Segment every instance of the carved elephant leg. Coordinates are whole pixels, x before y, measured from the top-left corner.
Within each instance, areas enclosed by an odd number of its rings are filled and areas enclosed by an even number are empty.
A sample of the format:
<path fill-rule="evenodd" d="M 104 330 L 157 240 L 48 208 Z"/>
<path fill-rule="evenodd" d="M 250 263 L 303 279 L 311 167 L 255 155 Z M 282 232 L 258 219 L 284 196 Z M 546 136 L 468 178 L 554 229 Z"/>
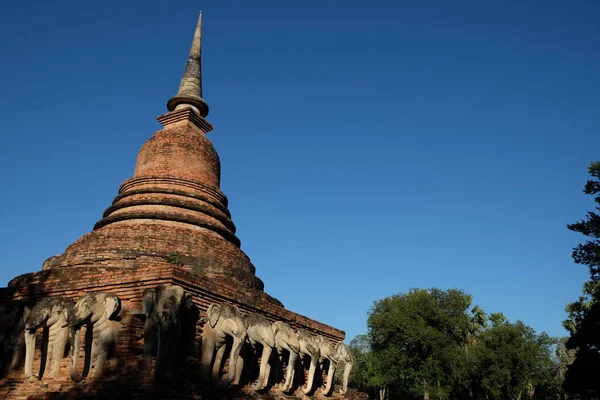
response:
<path fill-rule="evenodd" d="M 268 362 L 265 368 L 265 373 L 266 379 L 263 386 L 263 389 L 272 382 L 271 375 L 271 364 L 269 363 Z M 276 361 L 278 358 L 279 357 L 275 357 Z"/>
<path fill-rule="evenodd" d="M 271 375 L 272 369 L 271 364 L 270 362 L 266 364 L 265 371 L 265 376 L 266 378 L 263 387 L 264 388 L 268 385 L 274 382 L 275 382 L 276 378 Z M 275 369 L 274 375 L 277 375 L 277 367 L 279 363 L 280 359 L 279 358 L 279 353 L 278 351 L 275 347 L 274 349 L 270 349 L 275 352 L 274 362 L 275 366 L 274 371 Z"/>
<path fill-rule="evenodd" d="M 236 382 L 234 382 L 238 369 L 243 369 L 243 358 L 239 356 L 245 342 L 246 332 L 238 337 L 234 336 L 230 355 L 229 360 L 229 369 L 226 384 L 228 386 Z M 242 359 L 239 363 L 240 358 Z"/>
<path fill-rule="evenodd" d="M 219 377 L 223 358 L 226 348 L 226 344 L 222 344 L 218 349 L 216 353 L 212 370 L 212 378 L 213 382 L 218 383 L 219 381 Z M 229 366 L 230 370 L 235 367 L 231 365 Z"/>
<path fill-rule="evenodd" d="M 22 343 L 18 344 L 16 344 L 14 349 L 13 352 L 11 361 L 9 366 L 8 367 L 8 372 L 12 372 L 16 370 L 18 367 L 23 355 Z"/>
<path fill-rule="evenodd" d="M 149 323 L 146 323 L 144 334 L 144 350 L 142 362 L 141 367 L 141 374 L 149 374 L 151 367 L 151 362 L 153 354 L 157 351 L 157 339 L 158 341 L 156 330 L 148 328 Z"/>
<path fill-rule="evenodd" d="M 330 394 L 332 387 L 333 380 L 335 371 L 337 367 L 337 363 L 336 363 L 332 360 L 330 360 L 328 370 L 326 387 L 323 391 L 322 389 L 322 394 L 326 396 Z"/>
<path fill-rule="evenodd" d="M 256 383 L 252 388 L 254 391 L 262 389 L 267 385 L 269 376 L 266 371 L 269 364 L 269 361 L 272 350 L 271 347 L 264 345 L 261 357 L 260 369 L 258 381 Z"/>
<path fill-rule="evenodd" d="M 242 373 L 244 366 L 244 361 L 243 357 L 239 356 L 237 361 L 234 380 L 232 384 L 236 386 L 239 386 Z"/>
<path fill-rule="evenodd" d="M 202 375 L 204 383 L 208 383 L 210 380 L 211 372 L 211 362 L 212 364 L 215 349 L 215 345 L 213 341 L 208 338 L 204 337 L 202 339 L 202 355 L 201 357 Z"/>
<path fill-rule="evenodd" d="M 280 376 L 279 375 L 282 362 L 283 355 L 282 351 L 283 349 L 278 347 L 277 349 L 276 347 L 276 353 L 277 353 L 274 361 L 273 370 L 271 381 L 273 384 L 277 384 L 279 380 Z"/>
<path fill-rule="evenodd" d="M 247 369 L 250 371 L 254 368 L 254 366 L 256 355 L 256 347 L 257 343 L 251 338 L 247 338 L 250 343 L 250 347 L 244 356 L 249 359 L 249 363 L 244 363 Z"/>
<path fill-rule="evenodd" d="M 109 329 L 105 329 L 98 337 L 98 342 L 95 349 L 96 353 L 96 359 L 94 373 L 94 378 L 98 378 L 102 377 L 104 370 L 105 365 L 108 357 L 109 348 L 112 341 L 112 333 Z"/>
<path fill-rule="evenodd" d="M 310 366 L 308 374 L 308 381 L 305 388 L 303 389 L 303 393 L 305 394 L 309 394 L 312 389 L 315 373 L 317 369 L 318 361 L 319 359 L 313 355 L 310 355 L 311 359 Z"/>
<path fill-rule="evenodd" d="M 37 375 L 33 375 L 32 371 L 32 367 L 35 349 L 36 335 L 36 331 L 27 331 L 26 329 L 25 334 L 26 351 L 25 370 L 25 379 L 32 383 L 37 381 L 40 377 Z"/>

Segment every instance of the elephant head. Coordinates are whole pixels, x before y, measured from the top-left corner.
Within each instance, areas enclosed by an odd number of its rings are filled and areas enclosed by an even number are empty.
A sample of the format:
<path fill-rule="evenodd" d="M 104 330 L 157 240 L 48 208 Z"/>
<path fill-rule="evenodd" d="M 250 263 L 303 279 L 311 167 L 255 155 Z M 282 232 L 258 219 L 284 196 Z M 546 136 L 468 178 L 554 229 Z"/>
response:
<path fill-rule="evenodd" d="M 18 317 L 18 313 L 16 304 L 12 304 L 0 305 L 0 342 L 4 342 L 5 338 L 7 338 L 16 324 Z"/>
<path fill-rule="evenodd" d="M 316 335 L 315 342 L 319 345 L 321 358 L 327 358 L 329 361 L 329 368 L 327 377 L 326 388 L 322 390 L 322 394 L 329 395 L 332 388 L 334 375 L 339 362 L 343 361 L 345 365 L 343 380 L 343 385 L 340 391 L 342 395 L 346 393 L 349 376 L 353 365 L 352 362 L 352 358 L 350 352 L 341 340 L 335 344 L 335 345 L 331 342 L 320 335 Z"/>
<path fill-rule="evenodd" d="M 84 375 L 89 370 L 92 361 L 96 355 L 96 361 L 94 377 L 98 378 L 102 376 L 104 364 L 106 360 L 110 347 L 114 344 L 116 333 L 113 325 L 108 321 L 119 313 L 121 303 L 119 297 L 114 294 L 101 291 L 87 293 L 76 302 L 69 324 L 72 330 L 71 362 L 70 375 L 75 382 L 79 382 L 85 378 L 77 372 L 77 366 L 79 358 L 81 335 L 80 329 L 85 323 L 88 331 L 91 330 L 92 334 L 86 337 L 91 337 L 92 343 L 86 343 L 86 345 L 91 347 L 89 359 L 84 362 L 87 368 L 84 368 Z"/>
<path fill-rule="evenodd" d="M 318 344 L 315 340 L 311 333 L 303 329 L 297 329 L 297 335 L 300 346 L 300 355 L 309 356 L 310 358 L 310 366 L 308 374 L 308 379 L 305 387 L 303 390 L 303 394 L 308 394 L 311 392 L 314 380 L 315 372 L 316 372 L 320 357 L 320 348 Z"/>
<path fill-rule="evenodd" d="M 153 352 L 156 351 L 155 379 L 171 379 L 177 348 L 181 333 L 183 315 L 192 308 L 192 295 L 179 286 L 168 284 L 161 284 L 152 289 L 146 289 L 142 295 L 143 308 L 146 320 L 144 339 L 144 370 L 149 370 Z"/>
<path fill-rule="evenodd" d="M 229 370 L 226 384 L 229 385 L 235 380 L 237 373 L 243 366 L 240 361 L 240 352 L 245 341 L 247 332 L 243 319 L 239 310 L 236 306 L 226 303 L 219 304 L 211 304 L 207 311 L 208 320 L 204 327 L 202 335 L 202 361 L 204 380 L 208 381 L 210 368 L 215 350 L 217 351 L 214 361 L 212 371 L 212 377 L 214 382 L 218 381 L 221 364 L 224 353 L 227 336 L 233 339 L 229 363 Z"/>
<path fill-rule="evenodd" d="M 5 373 L 14 371 L 18 366 L 22 360 L 24 345 L 24 336 L 23 332 L 25 323 L 31 309 L 20 301 L 11 301 L 0 307 L 0 377 Z"/>
<path fill-rule="evenodd" d="M 25 360 L 25 377 L 28 381 L 34 382 L 40 378 L 32 374 L 32 369 L 35 347 L 36 330 L 41 327 L 45 327 L 49 328 L 47 352 L 46 359 L 51 365 L 50 376 L 55 377 L 58 370 L 58 365 L 60 361 L 64 356 L 64 352 L 69 335 L 68 322 L 72 318 L 73 306 L 73 301 L 59 296 L 41 299 L 31 310 L 24 323 L 26 355 Z"/>
<path fill-rule="evenodd" d="M 20 333 L 22 333 L 25 319 L 26 319 L 29 313 L 30 309 L 24 305 L 21 301 L 10 301 L 7 303 L 0 306 L 0 344 L 3 344 L 9 341 L 15 330 L 20 326 Z"/>
<path fill-rule="evenodd" d="M 340 392 L 343 396 L 346 393 L 348 385 L 349 376 L 353 366 L 353 359 L 350 351 L 341 340 L 336 345 L 336 352 L 338 361 L 344 361 L 345 365 L 344 369 L 343 378 L 342 388 L 340 388 Z"/>

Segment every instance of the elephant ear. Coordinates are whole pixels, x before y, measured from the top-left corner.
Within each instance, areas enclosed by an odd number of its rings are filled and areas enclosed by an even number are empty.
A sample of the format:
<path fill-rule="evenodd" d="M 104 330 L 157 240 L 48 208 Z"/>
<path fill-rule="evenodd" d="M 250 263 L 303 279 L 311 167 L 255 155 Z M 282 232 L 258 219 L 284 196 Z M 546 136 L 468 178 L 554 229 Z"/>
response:
<path fill-rule="evenodd" d="M 24 324 L 27 318 L 28 317 L 31 310 L 32 309 L 28 306 L 25 306 L 21 315 L 20 322 L 20 324 Z"/>
<path fill-rule="evenodd" d="M 143 311 L 147 318 L 150 316 L 154 308 L 154 290 L 152 289 L 145 289 L 142 296 L 142 303 Z"/>
<path fill-rule="evenodd" d="M 61 314 L 62 312 L 65 323 L 60 327 L 67 327 L 73 319 L 73 314 L 72 310 L 66 307 L 65 307 L 61 310 Z"/>
<path fill-rule="evenodd" d="M 343 341 L 339 341 L 336 345 L 336 351 L 338 356 L 343 359 L 347 362 L 352 362 L 352 357 L 350 352 L 346 346 L 345 345 Z"/>
<path fill-rule="evenodd" d="M 344 358 L 345 354 L 344 347 L 344 345 L 342 341 L 337 341 L 334 346 L 335 354 L 338 358 Z"/>
<path fill-rule="evenodd" d="M 219 319 L 221 312 L 221 306 L 218 304 L 211 304 L 208 309 L 207 312 L 209 324 L 213 329 L 216 325 Z"/>
<path fill-rule="evenodd" d="M 192 297 L 191 293 L 185 292 L 184 295 L 183 300 L 183 304 L 186 310 L 190 310 L 192 306 Z"/>
<path fill-rule="evenodd" d="M 111 318 L 117 314 L 120 308 L 120 300 L 118 296 L 114 295 L 110 295 L 105 298 L 104 302 L 104 306 L 106 311 L 106 314 L 109 319 Z"/>

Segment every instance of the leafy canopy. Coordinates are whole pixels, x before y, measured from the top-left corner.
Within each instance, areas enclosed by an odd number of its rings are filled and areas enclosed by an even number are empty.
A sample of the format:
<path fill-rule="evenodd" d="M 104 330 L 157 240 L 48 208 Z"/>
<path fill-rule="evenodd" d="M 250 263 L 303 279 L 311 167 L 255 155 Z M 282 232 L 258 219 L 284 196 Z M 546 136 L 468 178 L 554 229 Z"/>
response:
<path fill-rule="evenodd" d="M 600 397 L 600 379 L 595 371 L 600 370 L 600 214 L 600 162 L 593 162 L 588 169 L 592 179 L 588 180 L 583 190 L 585 194 L 594 196 L 595 210 L 587 212 L 585 219 L 568 225 L 568 229 L 583 234 L 588 239 L 574 248 L 572 255 L 575 262 L 587 266 L 590 274 L 590 279 L 584 284 L 582 296 L 576 301 L 566 306 L 568 318 L 563 324 L 570 334 L 569 338 L 566 343 L 566 348 L 575 350 L 575 358 L 572 364 L 568 366 L 565 376 L 565 388 L 572 394 L 576 394 L 586 397 Z"/>

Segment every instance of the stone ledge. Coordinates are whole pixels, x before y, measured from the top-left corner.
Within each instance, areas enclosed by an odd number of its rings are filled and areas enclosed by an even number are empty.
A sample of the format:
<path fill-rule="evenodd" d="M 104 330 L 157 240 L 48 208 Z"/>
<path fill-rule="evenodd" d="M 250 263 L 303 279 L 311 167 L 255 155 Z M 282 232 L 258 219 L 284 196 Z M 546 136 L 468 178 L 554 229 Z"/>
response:
<path fill-rule="evenodd" d="M 201 130 L 205 134 L 213 130 L 213 126 L 204 118 L 202 117 L 190 107 L 186 107 L 163 114 L 157 117 L 157 119 L 165 128 L 169 125 L 177 123 L 183 121 L 188 121 Z"/>
<path fill-rule="evenodd" d="M 166 197 L 161 199 L 151 199 L 147 198 L 130 200 L 130 199 L 115 203 L 105 210 L 102 218 L 108 218 L 113 212 L 125 209 L 130 207 L 145 206 L 165 206 L 179 208 L 204 214 L 222 223 L 226 228 L 230 230 L 232 234 L 235 234 L 236 228 L 231 219 L 222 213 L 213 209 L 205 204 L 192 203 L 191 201 L 183 201 L 176 198 L 170 198 Z"/>
<path fill-rule="evenodd" d="M 128 268 L 95 266 L 55 268 L 19 276 L 10 281 L 8 288 L 0 288 L 0 303 L 11 299 L 28 301 L 38 297 L 62 295 L 68 297 L 77 297 L 88 291 L 101 290 L 125 294 L 124 302 L 139 302 L 144 288 L 152 287 L 160 283 L 173 283 L 183 287 L 194 295 L 194 302 L 203 314 L 211 302 L 227 302 L 237 305 L 244 312 L 254 311 L 262 313 L 271 321 L 281 320 L 297 328 L 303 328 L 315 333 L 319 333 L 333 340 L 344 340 L 345 332 L 284 308 L 282 303 L 263 292 L 242 290 L 236 285 L 228 285 L 224 282 L 194 274 L 185 267 L 178 267 L 168 263 L 139 268 Z"/>
<path fill-rule="evenodd" d="M 202 183 L 198 181 L 194 181 L 181 178 L 166 176 L 160 177 L 145 177 L 131 178 L 124 181 L 121 185 L 118 192 L 119 195 L 124 194 L 130 190 L 138 190 L 133 188 L 137 186 L 153 184 L 151 185 L 158 185 L 162 184 L 179 186 L 188 188 L 202 192 L 212 196 L 226 208 L 228 204 L 228 200 L 224 193 L 223 193 L 218 189 Z"/>

